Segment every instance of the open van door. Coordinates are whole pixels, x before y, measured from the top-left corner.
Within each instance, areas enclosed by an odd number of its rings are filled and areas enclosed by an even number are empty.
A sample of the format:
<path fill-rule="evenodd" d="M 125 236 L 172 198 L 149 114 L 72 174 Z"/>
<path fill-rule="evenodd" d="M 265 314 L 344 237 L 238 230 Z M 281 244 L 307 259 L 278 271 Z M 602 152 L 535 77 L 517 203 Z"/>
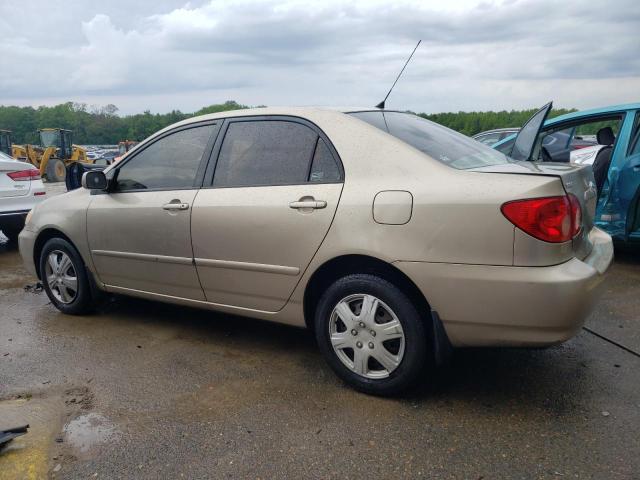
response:
<path fill-rule="evenodd" d="M 534 149 L 536 148 L 538 137 L 552 107 L 552 102 L 549 102 L 533 115 L 529 119 L 518 133 L 513 144 L 512 151 L 506 154 L 515 160 L 524 161 L 531 161 L 534 157 Z"/>

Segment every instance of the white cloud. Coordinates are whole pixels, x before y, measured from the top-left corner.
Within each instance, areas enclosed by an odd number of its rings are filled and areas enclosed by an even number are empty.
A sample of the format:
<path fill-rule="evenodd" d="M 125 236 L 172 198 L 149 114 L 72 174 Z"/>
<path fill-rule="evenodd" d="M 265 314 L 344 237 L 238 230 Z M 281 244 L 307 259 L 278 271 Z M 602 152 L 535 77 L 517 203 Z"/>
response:
<path fill-rule="evenodd" d="M 640 17 L 635 1 L 621 0 L 614 10 L 609 5 L 577 0 L 564 1 L 536 0 L 479 2 L 472 0 L 442 2 L 361 0 L 312 2 L 293 0 L 278 3 L 252 0 L 184 2 L 177 0 L 135 2 L 134 7 L 121 0 L 96 7 L 81 1 L 73 2 L 62 12 L 52 10 L 46 0 L 31 0 L 0 5 L 0 53 L 7 68 L 0 70 L 0 104 L 35 104 L 70 100 L 117 104 L 124 113 L 144 110 L 165 111 L 177 108 L 187 111 L 231 98 L 250 104 L 332 104 L 373 105 L 382 98 L 419 37 L 424 42 L 390 99 L 389 105 L 420 111 L 469 110 L 532 107 L 553 98 L 558 106 L 583 107 L 635 101 L 640 81 L 640 60 L 634 53 L 640 46 Z M 29 14 L 33 22 L 29 29 L 19 29 L 19 16 Z"/>

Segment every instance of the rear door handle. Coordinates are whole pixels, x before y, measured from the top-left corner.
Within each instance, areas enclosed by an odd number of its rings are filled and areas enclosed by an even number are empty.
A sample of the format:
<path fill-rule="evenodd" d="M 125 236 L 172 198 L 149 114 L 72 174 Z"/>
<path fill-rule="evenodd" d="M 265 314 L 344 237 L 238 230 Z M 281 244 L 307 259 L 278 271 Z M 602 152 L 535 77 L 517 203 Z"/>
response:
<path fill-rule="evenodd" d="M 302 200 L 289 203 L 289 207 L 293 209 L 321 209 L 326 208 L 328 202 L 321 200 Z"/>
<path fill-rule="evenodd" d="M 165 210 L 171 211 L 180 210 L 186 210 L 190 207 L 188 203 L 176 202 L 171 202 L 166 204 L 165 204 L 161 207 Z"/>

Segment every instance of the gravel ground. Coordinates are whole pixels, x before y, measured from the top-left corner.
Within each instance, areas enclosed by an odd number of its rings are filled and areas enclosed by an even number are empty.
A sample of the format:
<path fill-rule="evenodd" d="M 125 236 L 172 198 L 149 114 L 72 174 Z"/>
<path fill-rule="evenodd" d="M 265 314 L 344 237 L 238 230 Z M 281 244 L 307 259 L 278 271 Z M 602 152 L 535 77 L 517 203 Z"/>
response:
<path fill-rule="evenodd" d="M 139 300 L 118 298 L 94 316 L 76 317 L 61 315 L 49 304 L 45 294 L 22 289 L 36 280 L 27 275 L 15 248 L 0 247 L 0 425 L 30 423 L 30 431 L 0 453 L 0 478 L 389 478 L 493 479 L 498 478 L 564 478 L 625 479 L 640 478 L 640 358 L 586 331 L 561 346 L 540 350 L 482 349 L 457 351 L 450 365 L 435 374 L 425 374 L 423 386 L 402 398 L 382 399 L 359 394 L 342 385 L 323 362 L 310 334 L 303 330 Z M 607 294 L 587 323 L 588 327 L 633 350 L 640 351 L 640 253 L 620 255 L 607 281 Z"/>

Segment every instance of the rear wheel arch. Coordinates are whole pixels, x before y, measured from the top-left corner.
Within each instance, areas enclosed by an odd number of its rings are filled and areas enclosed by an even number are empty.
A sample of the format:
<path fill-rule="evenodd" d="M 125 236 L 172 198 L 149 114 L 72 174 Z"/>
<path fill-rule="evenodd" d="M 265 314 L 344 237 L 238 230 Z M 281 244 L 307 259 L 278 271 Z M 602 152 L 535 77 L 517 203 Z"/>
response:
<path fill-rule="evenodd" d="M 411 299 L 422 318 L 427 323 L 430 331 L 433 319 L 430 305 L 423 294 L 411 279 L 407 275 L 391 264 L 375 257 L 364 255 L 343 255 L 329 260 L 316 269 L 307 283 L 304 295 L 303 303 L 305 323 L 309 329 L 313 329 L 315 310 L 322 295 L 330 285 L 339 279 L 352 274 L 369 274 L 377 276 L 386 280 L 393 284 L 401 290 Z"/>

